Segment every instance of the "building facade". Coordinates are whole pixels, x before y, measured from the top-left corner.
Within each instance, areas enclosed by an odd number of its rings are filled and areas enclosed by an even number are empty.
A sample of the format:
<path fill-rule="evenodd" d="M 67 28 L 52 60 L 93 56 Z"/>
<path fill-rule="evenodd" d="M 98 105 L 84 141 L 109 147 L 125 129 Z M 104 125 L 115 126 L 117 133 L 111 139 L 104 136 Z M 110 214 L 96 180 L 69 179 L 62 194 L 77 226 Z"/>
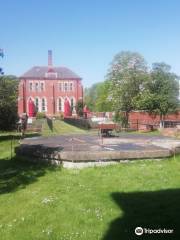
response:
<path fill-rule="evenodd" d="M 77 101 L 83 98 L 83 93 L 82 80 L 79 76 L 69 69 L 65 67 L 54 67 L 52 63 L 52 52 L 48 50 L 48 66 L 34 66 L 28 71 L 20 77 L 19 87 L 18 108 L 18 112 L 20 116 L 25 112 L 29 117 L 33 117 L 37 112 L 42 112 L 49 116 L 59 115 L 64 112 L 65 101 L 68 101 L 74 114 L 76 113 L 76 108 L 75 108 Z M 35 111 L 32 110 L 32 104 L 34 107 Z"/>

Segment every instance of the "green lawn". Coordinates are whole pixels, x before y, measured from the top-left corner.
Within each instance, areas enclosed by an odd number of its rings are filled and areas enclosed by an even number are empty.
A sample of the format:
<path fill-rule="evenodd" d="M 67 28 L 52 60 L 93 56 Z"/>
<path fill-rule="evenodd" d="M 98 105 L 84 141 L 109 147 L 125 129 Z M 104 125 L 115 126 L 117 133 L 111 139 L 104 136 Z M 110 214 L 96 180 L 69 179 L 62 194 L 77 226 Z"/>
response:
<path fill-rule="evenodd" d="M 42 130 L 42 135 L 45 136 L 52 136 L 61 134 L 69 134 L 67 133 L 76 134 L 81 134 L 86 133 L 88 132 L 84 130 L 68 124 L 63 121 L 59 120 L 48 121 L 44 120 L 39 120 L 42 124 L 43 129 Z"/>
<path fill-rule="evenodd" d="M 0 240 L 44 240 L 48 239 L 57 240 L 68 240 L 72 239 L 91 240 L 96 240 L 98 239 L 107 240 L 156 239 L 180 239 L 180 233 L 178 233 L 178 227 L 180 230 L 180 156 L 171 159 L 158 161 L 135 161 L 132 163 L 121 164 L 113 166 L 83 169 L 84 170 L 71 170 L 29 163 L 24 159 L 20 159 L 15 156 L 10 161 L 11 153 L 11 141 L 8 135 L 0 134 L 0 141 Z M 152 235 L 136 237 L 133 230 L 138 226 L 149 228 L 171 228 L 175 230 L 175 234 L 171 235 Z M 18 145 L 18 135 L 13 139 L 13 147 Z M 74 132 L 83 131 L 74 128 Z M 68 129 L 72 126 L 65 125 Z"/>

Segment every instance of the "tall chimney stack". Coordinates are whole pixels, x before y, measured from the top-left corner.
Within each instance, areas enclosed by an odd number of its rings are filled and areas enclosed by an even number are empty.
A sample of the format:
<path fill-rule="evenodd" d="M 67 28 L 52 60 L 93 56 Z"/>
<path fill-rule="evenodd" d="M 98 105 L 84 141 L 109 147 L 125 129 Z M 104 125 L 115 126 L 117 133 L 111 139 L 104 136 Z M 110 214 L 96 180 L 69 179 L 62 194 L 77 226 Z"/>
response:
<path fill-rule="evenodd" d="M 52 66 L 52 50 L 48 50 L 48 67 L 51 68 Z"/>

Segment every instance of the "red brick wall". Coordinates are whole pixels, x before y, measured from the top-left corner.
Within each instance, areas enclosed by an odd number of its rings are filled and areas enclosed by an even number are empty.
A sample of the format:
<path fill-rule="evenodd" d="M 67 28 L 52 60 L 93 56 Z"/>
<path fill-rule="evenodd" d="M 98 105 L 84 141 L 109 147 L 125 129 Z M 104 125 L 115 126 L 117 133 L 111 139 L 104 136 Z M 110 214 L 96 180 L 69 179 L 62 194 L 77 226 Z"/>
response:
<path fill-rule="evenodd" d="M 155 128 L 158 127 L 160 120 L 160 116 L 158 115 L 149 114 L 149 113 L 141 111 L 135 111 L 129 113 L 129 117 L 130 127 L 134 129 L 147 129 L 147 125 L 155 125 Z M 180 112 L 176 113 L 178 114 L 170 114 L 166 116 L 164 120 L 180 121 Z M 104 117 L 104 113 L 102 112 L 91 112 L 91 114 L 89 114 L 89 117 L 95 116 L 98 117 Z M 111 119 L 113 115 L 111 111 L 110 113 L 106 114 L 106 116 L 108 115 Z"/>
<path fill-rule="evenodd" d="M 65 82 L 73 82 L 73 90 L 71 91 L 69 90 L 65 92 L 66 91 L 60 91 L 59 88 L 59 83 L 64 80 L 62 80 L 54 79 L 56 80 L 50 79 L 39 80 L 33 79 L 21 79 L 19 85 L 18 107 L 18 112 L 20 116 L 23 112 L 28 112 L 28 103 L 30 96 L 33 101 L 37 96 L 40 100 L 45 97 L 46 101 L 47 109 L 46 114 L 49 115 L 59 114 L 57 103 L 57 100 L 60 96 L 63 100 L 67 97 L 70 101 L 71 98 L 74 98 L 75 103 L 80 99 L 83 97 L 82 87 L 81 80 L 79 79 L 64 79 Z M 38 82 L 40 87 L 41 82 L 44 82 L 44 90 L 42 91 L 39 89 L 37 92 L 35 89 L 35 83 Z M 53 103 L 53 85 L 54 87 L 54 92 L 55 108 L 54 110 Z M 33 89 L 34 90 L 30 91 L 30 82 L 34 83 L 33 84 Z M 54 112 L 55 109 L 55 113 Z"/>
<path fill-rule="evenodd" d="M 136 111 L 138 112 L 131 112 L 129 115 L 129 121 L 140 120 L 138 121 L 145 122 L 151 122 L 149 123 L 155 122 L 159 122 L 160 120 L 160 116 L 158 115 L 152 115 L 146 112 L 140 112 Z M 180 112 L 176 113 L 178 114 L 170 114 L 165 117 L 164 120 L 171 120 L 180 121 Z"/>
<path fill-rule="evenodd" d="M 158 115 L 148 114 L 150 113 L 138 111 L 136 112 L 131 112 L 129 115 L 129 120 L 131 128 L 140 129 L 147 129 L 147 125 L 149 124 L 154 125 L 157 127 L 158 127 L 160 120 L 160 116 Z M 179 121 L 180 121 L 180 112 L 176 113 L 178 114 L 169 114 L 166 116 L 165 116 L 164 120 Z"/>

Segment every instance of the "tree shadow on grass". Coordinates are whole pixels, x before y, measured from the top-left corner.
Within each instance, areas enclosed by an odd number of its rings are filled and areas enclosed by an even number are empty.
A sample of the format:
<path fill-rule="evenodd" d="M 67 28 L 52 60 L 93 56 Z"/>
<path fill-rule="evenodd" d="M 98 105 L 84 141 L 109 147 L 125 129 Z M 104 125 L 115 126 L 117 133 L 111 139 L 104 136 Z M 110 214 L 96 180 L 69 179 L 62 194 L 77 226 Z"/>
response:
<path fill-rule="evenodd" d="M 16 140 L 20 139 L 20 136 L 18 135 L 1 135 L 0 138 L 0 142 L 11 140 Z"/>
<path fill-rule="evenodd" d="M 22 139 L 22 135 L 21 137 L 20 133 L 18 134 L 19 133 L 16 133 L 12 134 L 1 134 L 0 137 L 0 142 L 11 140 L 13 141 Z M 42 135 L 39 133 L 25 133 L 25 136 L 23 138 L 28 138 L 39 137 Z"/>
<path fill-rule="evenodd" d="M 57 170 L 57 168 L 46 163 L 34 163 L 27 161 L 27 158 L 15 156 L 15 157 L 10 160 L 8 159 L 1 159 L 0 162 L 0 194 L 12 192 L 26 187 L 28 185 L 37 181 L 38 181 L 38 178 L 44 175 L 48 172 Z"/>
<path fill-rule="evenodd" d="M 59 159 L 58 158 L 58 152 L 62 151 L 64 148 L 61 146 L 48 146 L 45 144 L 28 144 L 24 143 L 19 146 L 15 147 L 15 151 L 18 156 L 26 156 L 29 158 L 31 158 L 31 160 L 37 162 L 37 158 L 38 160 L 38 161 L 43 163 L 47 162 L 45 160 L 49 161 L 52 160 L 61 160 Z"/>
<path fill-rule="evenodd" d="M 53 120 L 47 117 L 46 120 L 47 118 L 47 124 L 50 130 L 53 132 Z"/>
<path fill-rule="evenodd" d="M 122 217 L 114 220 L 110 225 L 109 229 L 103 238 L 103 240 L 123 240 L 146 239 L 155 239 L 159 240 L 164 239 L 172 240 L 171 239 L 180 240 L 180 189 L 169 189 L 167 190 L 158 191 L 152 192 L 143 192 L 121 193 L 112 193 L 111 197 L 114 198 L 113 199 L 124 212 Z M 135 233 L 135 227 L 140 227 L 148 229 L 173 229 L 175 233 L 171 234 L 143 234 L 138 237 Z"/>

